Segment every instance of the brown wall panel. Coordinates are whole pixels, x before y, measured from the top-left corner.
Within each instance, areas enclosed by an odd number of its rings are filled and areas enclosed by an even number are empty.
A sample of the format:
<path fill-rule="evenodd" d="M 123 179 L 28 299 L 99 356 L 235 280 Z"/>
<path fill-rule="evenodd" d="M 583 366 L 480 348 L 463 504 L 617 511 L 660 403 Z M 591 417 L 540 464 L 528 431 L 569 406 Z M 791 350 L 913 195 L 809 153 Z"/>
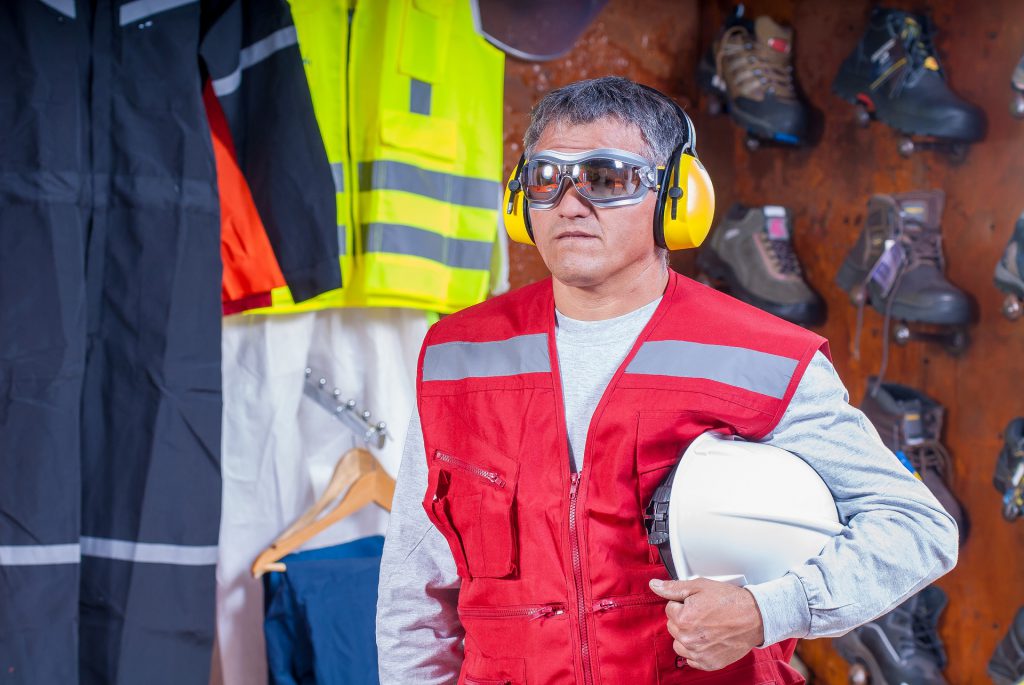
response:
<path fill-rule="evenodd" d="M 951 596 L 940 631 L 949 653 L 948 681 L 954 685 L 988 682 L 984 666 L 1024 596 L 1024 523 L 1004 523 L 991 478 L 1005 423 L 1024 412 L 1021 384 L 1024 323 L 1005 321 L 1000 312 L 1002 295 L 992 284 L 992 272 L 1024 203 L 1024 122 L 1011 119 L 1009 77 L 1024 45 L 1024 4 L 1018 0 L 987 0 L 973 3 L 939 0 L 930 3 L 939 32 L 937 45 L 952 88 L 987 111 L 989 134 L 959 165 L 931 151 L 900 158 L 895 133 L 878 122 L 863 130 L 854 123 L 853 108 L 830 93 L 831 81 L 864 29 L 870 4 L 866 1 L 758 0 L 746 3 L 749 15 L 767 14 L 794 27 L 797 80 L 826 118 L 821 142 L 811 149 L 746 151 L 742 134 L 727 117 L 712 118 L 696 106 L 701 103 L 694 76 L 697 59 L 715 35 L 732 3 L 611 0 L 568 57 L 540 65 L 509 60 L 506 72 L 506 174 L 517 160 L 530 106 L 549 89 L 578 79 L 617 73 L 662 89 L 694 113 L 701 155 L 715 182 L 720 215 L 732 202 L 785 204 L 793 211 L 795 245 L 809 279 L 828 301 L 829 319 L 818 331 L 830 338 L 835 363 L 855 402 L 861 400 L 867 376 L 879 369 L 882 317 L 867 307 L 859 360 L 850 353 L 857 312 L 832 279 L 859 231 L 869 195 L 939 187 L 947 193 L 943 227 L 949 279 L 975 296 L 979 319 L 971 328 L 972 346 L 959 359 L 923 342 L 891 348 L 887 379 L 919 387 L 947 406 L 945 441 L 954 456 L 954 491 L 971 517 L 971 534 L 961 551 L 958 567 L 939 583 Z M 800 649 L 820 681 L 834 685 L 846 682 L 845 664 L 824 641 L 805 641 Z M 533 247 L 512 246 L 512 282 L 516 287 L 548 275 Z M 673 254 L 673 266 L 692 275 L 693 254 Z M 893 2 L 911 10 L 921 4 Z"/>

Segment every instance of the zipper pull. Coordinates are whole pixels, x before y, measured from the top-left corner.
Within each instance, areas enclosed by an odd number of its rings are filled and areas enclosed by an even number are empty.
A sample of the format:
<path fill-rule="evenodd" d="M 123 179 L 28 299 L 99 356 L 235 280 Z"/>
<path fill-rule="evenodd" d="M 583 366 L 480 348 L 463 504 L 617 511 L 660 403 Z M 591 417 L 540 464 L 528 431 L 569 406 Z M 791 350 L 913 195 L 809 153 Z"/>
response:
<path fill-rule="evenodd" d="M 556 605 L 555 606 L 549 605 L 538 609 L 529 620 L 533 621 L 534 620 L 554 615 L 559 615 L 564 613 L 564 609 L 560 606 Z"/>
<path fill-rule="evenodd" d="M 580 478 L 579 477 L 579 473 L 572 473 L 571 477 L 570 498 L 575 498 L 577 493 L 578 486 Z"/>
<path fill-rule="evenodd" d="M 598 613 L 610 610 L 616 607 L 617 605 L 615 601 L 610 599 L 605 599 L 598 602 L 595 612 Z"/>

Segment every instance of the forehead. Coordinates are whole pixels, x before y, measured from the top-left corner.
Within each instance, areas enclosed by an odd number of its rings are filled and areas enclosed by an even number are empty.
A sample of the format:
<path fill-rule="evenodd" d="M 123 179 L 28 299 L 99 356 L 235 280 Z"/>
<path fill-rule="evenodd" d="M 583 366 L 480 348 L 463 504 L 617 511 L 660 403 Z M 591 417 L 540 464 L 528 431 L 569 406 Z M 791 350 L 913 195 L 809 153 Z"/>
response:
<path fill-rule="evenodd" d="M 545 150 L 576 151 L 603 148 L 613 148 L 632 152 L 645 157 L 648 153 L 647 146 L 638 127 L 625 123 L 618 119 L 607 117 L 586 123 L 574 124 L 555 120 L 543 130 L 534 147 L 536 151 Z"/>

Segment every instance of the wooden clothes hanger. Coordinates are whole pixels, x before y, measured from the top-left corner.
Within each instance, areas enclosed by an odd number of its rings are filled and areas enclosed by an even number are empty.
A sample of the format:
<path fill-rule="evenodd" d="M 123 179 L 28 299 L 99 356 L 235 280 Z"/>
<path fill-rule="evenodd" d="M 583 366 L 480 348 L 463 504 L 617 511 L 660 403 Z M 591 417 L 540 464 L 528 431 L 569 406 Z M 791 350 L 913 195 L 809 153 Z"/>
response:
<path fill-rule="evenodd" d="M 316 535 L 342 519 L 370 504 L 375 503 L 390 512 L 396 484 L 371 453 L 361 448 L 355 448 L 348 451 L 340 458 L 329 483 L 320 499 L 286 530 L 257 557 L 251 568 L 253 576 L 257 578 L 270 571 L 286 571 L 286 566 L 280 560 L 300 547 Z M 344 492 L 335 508 L 320 516 L 327 506 Z"/>

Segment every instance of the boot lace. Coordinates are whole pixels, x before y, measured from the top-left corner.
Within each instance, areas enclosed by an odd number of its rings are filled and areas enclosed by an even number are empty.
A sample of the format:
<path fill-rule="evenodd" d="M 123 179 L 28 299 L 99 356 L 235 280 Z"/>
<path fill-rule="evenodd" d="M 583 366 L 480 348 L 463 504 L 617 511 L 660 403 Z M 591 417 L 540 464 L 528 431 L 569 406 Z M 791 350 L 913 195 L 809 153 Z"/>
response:
<path fill-rule="evenodd" d="M 759 234 L 763 244 L 766 246 L 769 259 L 774 267 L 781 273 L 785 275 L 796 276 L 802 276 L 802 270 L 792 244 L 789 240 L 767 238 L 763 234 Z"/>
<path fill-rule="evenodd" d="M 905 274 L 916 266 L 924 264 L 932 264 L 941 270 L 944 269 L 944 259 L 942 251 L 941 232 L 934 228 L 926 227 L 915 222 L 907 221 L 900 232 L 898 239 L 904 248 L 905 260 L 899 267 L 885 304 L 883 327 L 882 354 L 879 373 L 872 388 L 872 394 L 881 386 L 887 369 L 889 353 L 889 337 L 892 307 L 903 281 Z M 863 324 L 863 309 L 866 302 L 871 275 L 870 270 L 861 287 L 864 296 L 858 304 L 854 350 L 855 358 L 859 358 L 859 345 Z"/>
<path fill-rule="evenodd" d="M 771 94 L 790 99 L 795 97 L 792 67 L 785 55 L 764 44 L 757 42 L 754 36 L 743 26 L 735 26 L 730 28 L 723 34 L 716 59 L 717 74 L 724 74 L 727 67 L 730 71 L 730 75 L 735 79 L 735 87 L 741 89 L 753 86 L 758 92 Z"/>
<path fill-rule="evenodd" d="M 924 612 L 914 611 L 912 626 L 913 640 L 913 646 L 917 649 L 933 656 L 934 660 L 937 664 L 942 664 L 944 649 L 941 640 L 930 620 L 930 615 Z"/>
<path fill-rule="evenodd" d="M 943 481 L 948 482 L 948 476 L 950 472 L 951 456 L 946 447 L 937 440 L 928 440 L 923 443 L 905 448 L 905 454 L 917 471 L 923 475 L 925 470 L 929 469 L 935 471 Z"/>
<path fill-rule="evenodd" d="M 907 68 L 904 73 L 903 84 L 915 84 L 922 76 L 926 68 L 926 63 L 930 57 L 936 66 L 938 73 L 942 75 L 941 66 L 933 42 L 932 37 L 935 31 L 930 15 L 924 17 L 923 25 L 913 18 L 908 16 L 901 17 L 896 14 L 888 16 L 888 27 L 891 34 L 899 37 L 903 44 L 907 61 Z"/>

